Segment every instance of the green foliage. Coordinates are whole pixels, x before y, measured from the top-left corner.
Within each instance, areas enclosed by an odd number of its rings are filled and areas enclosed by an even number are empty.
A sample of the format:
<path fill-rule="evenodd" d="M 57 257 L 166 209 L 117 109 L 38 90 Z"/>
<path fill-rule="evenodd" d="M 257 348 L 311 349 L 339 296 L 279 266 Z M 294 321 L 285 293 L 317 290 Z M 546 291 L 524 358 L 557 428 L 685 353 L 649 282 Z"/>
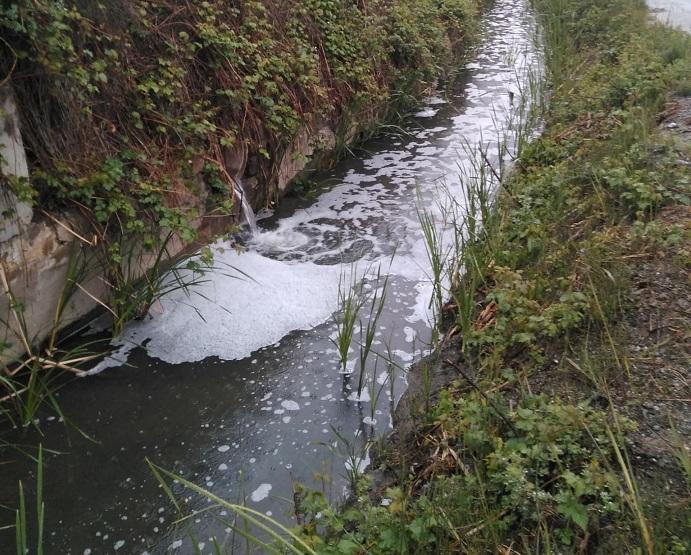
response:
<path fill-rule="evenodd" d="M 587 405 L 570 405 L 541 396 L 526 396 L 513 411 L 505 400 L 497 397 L 490 404 L 479 394 L 455 395 L 447 390 L 430 416 L 432 427 L 443 440 L 443 449 L 454 453 L 455 473 L 439 475 L 430 482 L 421 496 L 414 496 L 399 487 L 391 488 L 384 493 L 385 504 L 375 504 L 360 490 L 353 505 L 340 512 L 331 511 L 322 496 L 314 492 L 305 495 L 302 507 L 308 516 L 302 531 L 319 553 L 434 553 L 483 552 L 513 538 L 535 534 L 541 527 L 546 528 L 561 550 L 576 545 L 596 523 L 600 526 L 624 514 L 625 506 L 617 477 L 610 469 L 614 456 L 607 431 L 608 419 L 605 414 Z M 503 418 L 498 417 L 496 410 L 504 411 Z"/>
<path fill-rule="evenodd" d="M 189 3 L 124 0 L 87 6 L 67 0 L 40 3 L 18 0 L 0 7 L 0 27 L 18 63 L 1 67 L 11 74 L 25 122 L 25 141 L 36 158 L 32 178 L 33 195 L 44 209 L 78 204 L 97 213 L 98 223 L 109 222 L 126 232 L 145 221 L 160 226 L 161 220 L 178 221 L 166 212 L 181 210 L 170 202 L 170 188 L 197 155 L 205 156 L 215 145 L 230 146 L 241 136 L 255 152 L 277 153 L 294 137 L 303 123 L 318 117 L 334 118 L 346 107 L 380 105 L 408 82 L 415 82 L 418 94 L 434 82 L 446 60 L 452 60 L 474 27 L 475 3 L 467 0 L 348 3 L 334 0 L 292 1 L 279 7 L 267 1 L 247 0 L 231 5 L 220 0 Z M 191 216 L 183 213 L 180 223 L 185 226 Z"/>
<path fill-rule="evenodd" d="M 462 266 L 474 268 L 460 282 L 453 296 L 474 311 L 459 310 L 458 324 L 464 333 L 464 347 L 471 360 L 495 377 L 502 369 L 516 365 L 517 354 L 522 354 L 520 370 L 533 371 L 545 365 L 545 345 L 556 338 L 567 336 L 600 319 L 589 280 L 594 282 L 596 298 L 609 317 L 616 313 L 611 310 L 624 294 L 611 291 L 623 284 L 614 279 L 618 241 L 615 237 L 594 233 L 598 228 L 626 221 L 648 222 L 666 204 L 689 204 L 689 178 L 677 162 L 678 154 L 671 144 L 660 144 L 653 132 L 655 115 L 691 60 L 691 41 L 677 32 L 648 26 L 644 6 L 633 0 L 571 2 L 564 0 L 535 0 L 535 4 L 546 31 L 548 69 L 553 91 L 545 117 L 547 132 L 523 149 L 517 170 L 507 181 L 496 212 L 484 218 L 484 233 L 479 244 L 464 245 L 464 258 L 472 257 L 472 265 L 465 259 Z M 478 283 L 486 287 L 479 304 L 477 296 Z M 481 320 L 482 309 L 488 310 L 486 322 Z"/>
<path fill-rule="evenodd" d="M 505 350 L 518 345 L 532 345 L 536 357 L 540 351 L 536 341 L 545 338 L 552 338 L 579 326 L 583 320 L 588 306 L 588 297 L 581 291 L 566 290 L 551 302 L 545 303 L 544 284 L 524 277 L 522 271 L 512 271 L 507 268 L 494 267 L 493 274 L 496 284 L 486 298 L 490 302 L 494 302 L 498 307 L 494 323 L 491 327 L 471 332 L 465 339 L 467 344 L 481 348 L 490 344 L 493 348 Z"/>
<path fill-rule="evenodd" d="M 43 448 L 39 444 L 36 462 L 37 466 L 36 479 L 36 503 L 35 524 L 36 528 L 34 541 L 29 541 L 30 530 L 27 509 L 26 499 L 22 482 L 19 482 L 19 505 L 15 513 L 15 543 L 17 555 L 24 555 L 31 552 L 37 555 L 43 555 L 44 551 L 44 535 L 45 503 L 43 497 L 44 471 L 43 456 Z M 34 550 L 30 549 L 35 545 Z"/>
<path fill-rule="evenodd" d="M 443 260 L 450 270 L 457 316 L 453 329 L 461 335 L 462 364 L 473 377 L 442 390 L 436 408 L 415 415 L 415 445 L 401 445 L 385 460 L 397 481 L 382 494 L 361 481 L 345 509 L 334 512 L 319 493 L 304 494 L 305 521 L 301 532 L 319 553 L 480 553 L 497 551 L 539 553 L 685 552 L 683 515 L 676 524 L 656 523 L 650 516 L 657 500 L 640 492 L 634 467 L 624 447 L 635 425 L 618 417 L 607 387 L 612 376 L 631 371 L 617 349 L 612 329 L 627 307 L 627 267 L 621 262 L 635 249 L 635 258 L 672 244 L 682 246 L 688 234 L 681 224 L 662 226 L 653 219 L 665 205 L 689 204 L 689 181 L 675 146 L 659 139 L 655 118 L 669 94 L 687 81 L 691 52 L 688 37 L 649 24 L 645 5 L 638 0 L 533 0 L 543 27 L 552 92 L 543 135 L 523 148 L 514 173 L 504 181 L 494 210 L 472 209 L 458 227 L 459 260 Z M 598 387 L 594 400 L 604 393 L 611 408 L 606 413 L 587 401 L 562 401 L 557 396 L 533 395 L 530 388 L 562 391 L 555 383 L 568 375 L 563 362 L 571 363 Z M 599 357 L 586 372 L 568 357 L 585 334 L 587 358 Z M 605 355 L 590 351 L 590 337 L 599 335 Z M 589 398 L 575 386 L 563 387 L 570 397 Z M 467 198 L 481 203 L 483 183 Z M 688 468 L 686 451 L 677 452 L 682 468 Z M 472 219 L 482 211 L 482 229 Z"/>

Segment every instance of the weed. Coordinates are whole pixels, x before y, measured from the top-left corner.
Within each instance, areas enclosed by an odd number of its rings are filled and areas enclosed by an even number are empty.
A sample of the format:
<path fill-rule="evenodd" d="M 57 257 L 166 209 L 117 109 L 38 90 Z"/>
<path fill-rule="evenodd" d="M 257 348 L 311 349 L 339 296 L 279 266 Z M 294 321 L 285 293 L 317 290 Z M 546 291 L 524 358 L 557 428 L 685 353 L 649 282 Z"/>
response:
<path fill-rule="evenodd" d="M 346 287 L 344 283 L 344 274 L 342 274 L 339 283 L 339 310 L 336 315 L 336 339 L 332 340 L 338 351 L 341 365 L 341 373 L 348 373 L 348 365 L 349 355 L 355 331 L 355 327 L 359 319 L 359 314 L 366 301 L 361 290 L 362 285 L 358 280 L 353 270 L 352 282 Z"/>
<path fill-rule="evenodd" d="M 435 285 L 448 277 L 456 319 L 445 338 L 445 348 L 458 336 L 460 361 L 446 361 L 464 379 L 441 389 L 437 404 L 430 403 L 433 356 L 418 366 L 426 405 L 411 435 L 385 461 L 398 471 L 396 484 L 384 492 L 360 493 L 368 486 L 361 483 L 352 504 L 338 512 L 327 512 L 321 499 L 314 497 L 313 511 L 327 516 L 316 525 L 314 517 L 302 531 L 317 542 L 323 552 L 412 553 L 546 552 L 685 552 L 685 524 L 654 518 L 655 501 L 643 486 L 628 441 L 636 423 L 619 415 L 622 395 L 635 398 L 635 371 L 620 337 L 630 308 L 628 267 L 657 250 L 683 244 L 684 231 L 677 226 L 659 227 L 655 219 L 665 205 L 688 204 L 688 181 L 657 136 L 655 117 L 668 94 L 687 78 L 679 70 L 689 66 L 688 39 L 659 27 L 649 27 L 643 3 L 633 0 L 601 1 L 533 0 L 540 26 L 537 39 L 546 49 L 545 67 L 529 70 L 510 134 L 497 139 L 498 162 L 492 163 L 487 147 L 468 146 L 468 172 L 462 176 L 466 197 L 442 211 L 454 229 L 454 237 L 443 239 L 429 213 L 421 218 Z M 688 474 L 688 451 L 672 426 L 672 444 L 681 468 Z M 541 81 L 543 71 L 550 88 L 548 96 Z M 431 303 L 441 306 L 437 288 Z M 687 500 L 680 501 L 684 516 L 688 514 Z M 535 127 L 545 130 L 535 139 Z M 532 394 L 534 388 L 549 394 Z"/>
<path fill-rule="evenodd" d="M 19 483 L 19 506 L 16 511 L 15 524 L 15 531 L 16 549 L 17 555 L 24 555 L 30 553 L 34 553 L 37 555 L 43 555 L 44 551 L 44 533 L 45 503 L 43 497 L 44 470 L 43 465 L 43 448 L 39 446 L 37 461 L 36 490 L 36 500 L 35 541 L 29 542 L 29 522 L 27 516 L 27 509 L 24 491 L 21 481 Z"/>
<path fill-rule="evenodd" d="M 379 266 L 376 277 L 372 286 L 373 292 L 368 300 L 370 304 L 370 309 L 365 327 L 361 319 L 359 323 L 360 332 L 359 351 L 359 367 L 360 371 L 359 375 L 357 392 L 359 397 L 364 387 L 368 369 L 367 362 L 372 349 L 375 336 L 378 330 L 378 322 L 386 302 L 386 291 L 388 283 L 388 276 L 382 279 L 381 272 L 381 268 Z M 373 374 L 376 376 L 376 367 Z"/>

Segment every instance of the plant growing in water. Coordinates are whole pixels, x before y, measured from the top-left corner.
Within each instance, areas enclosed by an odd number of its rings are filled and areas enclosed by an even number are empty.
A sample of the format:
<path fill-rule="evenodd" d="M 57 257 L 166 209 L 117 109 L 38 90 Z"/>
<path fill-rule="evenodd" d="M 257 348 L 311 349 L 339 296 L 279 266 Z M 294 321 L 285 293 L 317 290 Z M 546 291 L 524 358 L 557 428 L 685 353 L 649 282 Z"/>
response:
<path fill-rule="evenodd" d="M 382 284 L 381 266 L 379 266 L 372 287 L 372 293 L 369 297 L 370 308 L 365 327 L 361 319 L 359 322 L 359 373 L 357 394 L 359 398 L 365 386 L 368 374 L 367 367 L 367 362 L 372 350 L 373 343 L 378 329 L 378 322 L 386 302 L 386 293 L 388 282 L 388 275 L 384 278 Z"/>
<path fill-rule="evenodd" d="M 357 279 L 354 267 L 351 272 L 351 281 L 346 288 L 345 283 L 345 274 L 341 274 L 338 293 L 339 303 L 339 310 L 336 314 L 336 339 L 331 339 L 338 351 L 342 373 L 347 373 L 347 366 L 349 358 L 349 353 L 353 339 L 355 327 L 358 321 L 360 311 L 366 302 L 365 298 L 362 294 L 362 283 Z"/>
<path fill-rule="evenodd" d="M 239 518 L 243 522 L 243 527 L 239 527 L 236 520 L 231 521 L 220 515 L 216 518 L 223 524 L 264 552 L 279 555 L 286 553 L 292 553 L 296 555 L 317 555 L 316 551 L 297 534 L 274 519 L 261 512 L 239 504 L 231 503 L 206 490 L 198 485 L 156 465 L 147 459 L 149 467 L 162 488 L 180 515 L 180 522 L 193 518 L 202 513 L 207 513 L 216 509 L 224 510 Z M 201 511 L 187 515 L 183 514 L 182 508 L 173 491 L 173 484 L 179 484 L 185 489 L 200 495 L 208 500 L 212 504 Z M 220 553 L 220 547 L 216 544 L 217 553 Z"/>
<path fill-rule="evenodd" d="M 33 552 L 37 555 L 43 555 L 44 551 L 44 529 L 45 507 L 43 496 L 43 486 L 44 482 L 43 465 L 43 447 L 39 445 L 38 453 L 36 461 L 37 468 L 36 481 L 36 501 L 35 513 L 36 517 L 35 526 L 35 541 L 29 541 L 29 523 L 27 511 L 27 506 L 22 481 L 19 482 L 19 506 L 15 513 L 15 535 L 16 551 L 17 555 L 26 555 Z M 33 550 L 30 548 L 35 546 Z"/>

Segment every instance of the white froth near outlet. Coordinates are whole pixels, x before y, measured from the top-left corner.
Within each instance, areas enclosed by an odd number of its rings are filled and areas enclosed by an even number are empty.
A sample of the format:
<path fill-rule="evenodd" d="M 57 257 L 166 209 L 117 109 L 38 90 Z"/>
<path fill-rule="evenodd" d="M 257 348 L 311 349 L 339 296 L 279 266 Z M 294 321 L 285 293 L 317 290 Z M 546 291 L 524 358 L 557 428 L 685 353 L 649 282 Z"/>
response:
<path fill-rule="evenodd" d="M 465 68 L 472 74 L 465 91 L 464 110 L 443 122 L 446 126 L 431 125 L 417 133 L 410 143 L 394 142 L 389 148 L 361 159 L 336 185 L 320 195 L 314 203 L 278 221 L 274 230 L 257 232 L 248 243 L 249 252 L 238 254 L 228 243 L 213 244 L 218 270 L 209 273 L 205 284 L 191 289 L 191 297 L 179 290 L 162 299 L 162 311 L 152 315 L 145 321 L 130 325 L 116 343 L 120 347 L 113 356 L 94 368 L 94 372 L 123 363 L 133 346 L 145 344 L 149 355 L 169 363 L 196 362 L 214 356 L 227 360 L 243 359 L 258 349 L 278 342 L 291 331 L 311 329 L 328 320 L 338 307 L 339 281 L 355 259 L 360 270 L 381 268 L 383 274 L 409 280 L 412 294 L 400 314 L 408 324 L 432 325 L 435 311 L 430 303 L 434 289 L 430 265 L 418 213 L 421 205 L 435 222 L 445 253 L 454 245 L 444 202 L 464 203 L 465 188 L 458 174 L 474 174 L 467 149 L 482 143 L 489 159 L 496 159 L 497 137 L 508 130 L 517 113 L 522 88 L 517 84 L 537 61 L 530 39 L 530 28 L 507 25 L 495 42 L 489 42 Z M 416 116 L 433 119 L 446 100 L 436 95 L 427 99 Z M 406 339 L 411 344 L 415 336 L 406 325 Z"/>
<path fill-rule="evenodd" d="M 226 245 L 214 244 L 215 266 L 222 270 L 208 273 L 204 278 L 207 282 L 192 289 L 190 296 L 181 291 L 174 292 L 162 299 L 163 312 L 129 326 L 116 342 L 124 346 L 117 351 L 117 359 L 121 360 L 133 346 L 145 344 L 149 355 L 171 364 L 200 361 L 213 355 L 225 360 L 244 359 L 259 348 L 276 343 L 291 331 L 311 329 L 327 320 L 337 308 L 338 290 L 342 269 L 336 266 L 322 266 L 311 263 L 293 263 L 271 259 L 255 252 L 237 253 Z"/>
<path fill-rule="evenodd" d="M 190 401 L 196 403 L 203 425 L 193 441 L 186 438 L 183 447 L 205 471 L 197 477 L 221 496 L 235 495 L 232 486 L 239 470 L 247 478 L 242 488 L 259 510 L 280 514 L 283 499 L 291 495 L 289 473 L 320 466 L 325 453 L 311 443 L 319 438 L 328 445 L 334 438 L 331 426 L 342 423 L 342 432 L 361 455 L 346 462 L 348 470 L 362 472 L 370 462 L 363 450 L 368 438 L 394 427 L 390 410 L 407 386 L 404 367 L 427 352 L 433 311 L 430 303 L 434 287 L 417 209 L 423 207 L 438 226 L 445 250 L 454 247 L 444 209 L 438 206 L 450 197 L 462 205 L 464 197 L 458 166 L 472 174 L 464 147 L 483 143 L 490 159 L 495 159 L 497 135 L 520 104 L 520 74 L 524 51 L 532 48 L 531 33 L 525 30 L 520 12 L 527 0 L 499 0 L 488 18 L 491 40 L 480 43 L 474 63 L 467 64 L 463 94 L 449 93 L 450 107 L 443 98 L 431 97 L 421 107 L 424 116 L 406 134 L 374 141 L 371 155 L 350 159 L 319 186 L 325 189 L 314 202 L 266 225 L 272 230 L 261 230 L 246 241 L 247 253 L 237 254 L 227 242 L 214 244 L 217 270 L 207 276 L 210 281 L 187 296 L 174 292 L 147 320 L 129 326 L 102 367 L 119 365 L 138 344 L 166 362 L 198 361 L 213 355 L 230 361 L 255 353 L 245 363 L 227 364 L 213 360 L 189 366 L 212 382 L 207 390 L 190 386 Z M 345 373 L 356 373 L 350 378 L 338 375 L 340 356 L 328 339 L 338 340 L 332 314 L 337 310 L 339 281 L 350 285 L 352 266 L 359 275 L 366 269 L 389 277 L 386 306 L 378 326 L 373 350 L 391 357 L 396 366 L 388 370 L 372 356 L 366 372 L 368 380 L 359 396 L 356 390 L 360 371 L 357 325 Z M 364 289 L 371 294 L 382 286 L 370 274 Z M 113 532 L 114 538 L 127 538 L 128 545 L 137 545 L 142 537 Z M 182 423 L 171 414 L 165 428 L 175 431 Z M 156 433 L 145 437 L 152 446 L 158 439 L 159 428 L 151 427 Z M 156 514 L 153 531 L 158 534 L 164 517 Z M 169 368 L 143 359 L 156 373 Z M 295 330 L 306 330 L 330 321 L 311 332 L 285 336 Z M 368 307 L 361 314 L 366 328 Z M 509 92 L 516 98 L 512 109 Z"/>

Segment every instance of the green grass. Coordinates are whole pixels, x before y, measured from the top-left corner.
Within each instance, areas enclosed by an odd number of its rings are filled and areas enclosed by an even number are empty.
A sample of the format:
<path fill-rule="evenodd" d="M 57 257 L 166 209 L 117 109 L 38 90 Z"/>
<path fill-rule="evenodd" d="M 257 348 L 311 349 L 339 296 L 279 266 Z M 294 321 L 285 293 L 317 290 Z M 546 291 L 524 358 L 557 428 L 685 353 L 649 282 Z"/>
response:
<path fill-rule="evenodd" d="M 15 537 L 16 551 L 17 555 L 25 555 L 29 553 L 37 555 L 43 555 L 44 551 L 44 533 L 45 503 L 43 497 L 44 472 L 43 457 L 43 449 L 39 446 L 37 461 L 36 490 L 35 507 L 35 520 L 30 520 L 34 527 L 35 539 L 30 542 L 30 528 L 28 516 L 27 505 L 22 482 L 19 482 L 19 495 L 18 508 L 15 513 Z"/>
<path fill-rule="evenodd" d="M 201 287 L 208 281 L 207 272 L 213 271 L 230 279 L 253 279 L 232 266 L 215 264 L 209 247 L 203 248 L 198 256 L 174 259 L 168 248 L 175 235 L 169 232 L 156 250 L 147 250 L 131 244 L 127 259 L 118 265 L 117 275 L 110 274 L 109 289 L 106 297 L 98 298 L 87 291 L 84 285 L 94 276 L 94 270 L 81 250 L 74 247 L 68 261 L 62 291 L 56 302 L 54 315 L 47 338 L 43 341 L 32 335 L 25 314 L 25 304 L 12 290 L 4 265 L 0 264 L 0 285 L 9 305 L 8 316 L 0 319 L 0 325 L 5 326 L 5 338 L 22 349 L 21 355 L 0 363 L 0 415 L 24 426 L 30 425 L 40 408 L 46 406 L 59 412 L 54 395 L 57 388 L 64 383 L 62 376 L 67 373 L 77 375 L 108 352 L 103 340 L 74 339 L 86 326 L 73 331 L 68 338 L 63 331 L 67 324 L 66 309 L 75 294 L 80 291 L 89 297 L 111 317 L 111 333 L 115 336 L 121 332 L 127 323 L 145 317 L 152 305 L 167 295 L 181 291 L 189 296 L 196 295 L 206 298 Z M 153 258 L 148 270 L 141 272 L 146 257 Z M 0 355 L 5 350 L 0 343 Z"/>
<path fill-rule="evenodd" d="M 201 513 L 207 513 L 215 509 L 225 510 L 238 518 L 234 520 L 218 516 L 219 522 L 247 540 L 248 544 L 261 549 L 262 553 L 276 554 L 293 553 L 299 555 L 316 555 L 315 551 L 301 538 L 297 534 L 275 520 L 262 513 L 244 505 L 231 503 L 187 480 L 154 464 L 147 460 L 149 467 L 163 489 L 180 514 L 179 524 L 195 517 Z M 199 512 L 188 515 L 184 515 L 170 484 L 178 484 L 183 488 L 207 499 L 211 505 Z"/>
<path fill-rule="evenodd" d="M 631 454 L 630 438 L 637 425 L 618 404 L 612 389 L 624 387 L 633 399 L 637 394 L 621 326 L 629 311 L 630 254 L 648 256 L 648 249 L 677 249 L 681 264 L 688 260 L 674 231 L 655 222 L 662 207 L 689 203 L 688 178 L 675 162 L 676 150 L 657 132 L 655 119 L 668 94 L 686 88 L 691 64 L 691 46 L 688 36 L 650 24 L 640 0 L 534 0 L 545 43 L 550 102 L 544 109 L 545 132 L 530 142 L 530 126 L 516 125 L 520 154 L 512 173 L 494 172 L 479 151 L 463 208 L 450 215 L 457 229 L 449 258 L 431 219 L 422 215 L 435 284 L 449 277 L 456 309 L 455 328 L 456 353 L 448 367 L 458 367 L 459 378 L 438 392 L 437 400 L 426 390 L 423 411 L 414 415 L 414 432 L 381 461 L 395 480 L 384 492 L 373 489 L 368 477 L 351 473 L 352 498 L 344 507 L 334 508 L 322 492 L 301 491 L 301 524 L 292 531 L 242 505 L 229 503 L 152 464 L 152 470 L 177 508 L 176 488 L 189 489 L 237 517 L 226 524 L 247 541 L 268 553 L 372 554 L 467 553 L 687 553 L 690 548 L 688 490 L 674 501 L 674 515 L 665 506 L 673 495 L 655 487 Z M 366 297 L 355 287 L 342 287 L 336 343 L 344 371 Z M 361 390 L 379 308 L 384 301 L 383 293 L 372 301 L 369 327 L 360 325 Z M 679 475 L 688 481 L 689 455 L 674 421 L 672 440 Z M 22 501 L 18 515 L 18 545 L 25 545 L 26 506 Z M 362 451 L 343 441 L 354 468 Z M 535 80 L 526 85 L 537 101 L 544 93 Z M 496 199 L 488 192 L 494 179 L 501 189 Z M 525 105 L 524 119 L 537 120 Z M 430 376 L 434 359 L 422 365 Z M 438 289 L 432 302 L 442 306 Z"/>

